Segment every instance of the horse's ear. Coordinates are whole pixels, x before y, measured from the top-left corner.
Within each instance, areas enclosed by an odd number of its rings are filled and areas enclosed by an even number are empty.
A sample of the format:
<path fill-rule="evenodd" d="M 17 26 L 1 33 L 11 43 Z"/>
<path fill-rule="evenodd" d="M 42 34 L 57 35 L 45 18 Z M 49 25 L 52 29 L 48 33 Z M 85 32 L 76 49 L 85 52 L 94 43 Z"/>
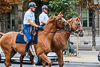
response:
<path fill-rule="evenodd" d="M 69 23 L 73 21 L 73 18 L 71 18 Z"/>
<path fill-rule="evenodd" d="M 61 12 L 57 15 L 59 15 L 63 16 L 62 12 Z"/>
<path fill-rule="evenodd" d="M 77 17 L 80 18 L 80 15 Z"/>
<path fill-rule="evenodd" d="M 76 17 L 77 20 L 79 17 Z"/>
<path fill-rule="evenodd" d="M 61 11 L 60 13 L 57 15 L 61 15 Z"/>
<path fill-rule="evenodd" d="M 54 14 L 53 19 L 54 20 L 56 18 Z"/>
<path fill-rule="evenodd" d="M 49 17 L 48 21 L 52 20 L 51 19 L 51 17 Z"/>
<path fill-rule="evenodd" d="M 49 18 L 50 21 L 51 17 L 51 15 Z"/>
<path fill-rule="evenodd" d="M 72 18 L 68 20 L 66 21 L 69 22 L 70 22 L 74 19 Z"/>

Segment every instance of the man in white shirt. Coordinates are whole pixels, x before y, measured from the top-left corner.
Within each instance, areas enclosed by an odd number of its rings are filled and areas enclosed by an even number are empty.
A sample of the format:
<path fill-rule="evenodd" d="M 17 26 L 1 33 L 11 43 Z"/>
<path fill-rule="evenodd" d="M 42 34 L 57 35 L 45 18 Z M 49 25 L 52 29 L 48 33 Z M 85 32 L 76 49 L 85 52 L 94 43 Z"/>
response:
<path fill-rule="evenodd" d="M 42 9 L 42 12 L 39 16 L 39 20 L 40 24 L 42 27 L 47 23 L 48 19 L 49 18 L 47 14 L 48 12 L 48 7 L 45 5 L 43 5 L 41 9 Z"/>
<path fill-rule="evenodd" d="M 24 32 L 28 40 L 27 39 L 26 46 L 26 52 L 28 52 L 29 46 L 31 42 L 32 41 L 30 28 L 33 26 L 33 27 L 37 27 L 39 29 L 43 29 L 43 28 L 35 23 L 35 15 L 33 11 L 35 11 L 36 7 L 37 7 L 35 3 L 34 2 L 30 2 L 29 4 L 29 8 L 25 13 L 23 22 L 24 26 Z"/>

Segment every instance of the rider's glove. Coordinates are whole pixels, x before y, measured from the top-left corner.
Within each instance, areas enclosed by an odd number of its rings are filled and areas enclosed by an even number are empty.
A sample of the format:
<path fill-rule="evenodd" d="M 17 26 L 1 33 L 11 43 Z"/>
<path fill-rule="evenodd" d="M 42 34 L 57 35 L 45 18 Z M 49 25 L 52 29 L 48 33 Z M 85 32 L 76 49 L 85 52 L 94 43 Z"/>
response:
<path fill-rule="evenodd" d="M 38 25 L 38 27 L 36 27 L 40 30 L 43 30 L 43 27 Z"/>

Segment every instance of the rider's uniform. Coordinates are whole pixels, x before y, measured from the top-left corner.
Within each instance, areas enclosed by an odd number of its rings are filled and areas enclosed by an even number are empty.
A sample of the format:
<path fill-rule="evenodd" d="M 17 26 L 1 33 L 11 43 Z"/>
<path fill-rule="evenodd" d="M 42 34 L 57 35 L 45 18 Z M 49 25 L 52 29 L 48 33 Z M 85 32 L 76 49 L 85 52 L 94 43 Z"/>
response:
<path fill-rule="evenodd" d="M 39 16 L 39 21 L 41 26 L 42 26 L 43 28 L 44 24 L 40 22 L 43 21 L 47 23 L 49 17 L 48 16 L 46 13 L 42 12 Z"/>
<path fill-rule="evenodd" d="M 35 19 L 34 12 L 32 12 L 29 10 L 27 10 L 24 16 L 23 25 L 24 23 L 24 32 L 27 38 L 28 38 L 28 42 L 31 42 L 32 38 L 31 40 L 31 36 L 30 33 L 31 35 L 30 30 L 31 26 L 29 22 L 28 21 L 30 18 L 32 23 L 33 21 L 34 23 Z"/>

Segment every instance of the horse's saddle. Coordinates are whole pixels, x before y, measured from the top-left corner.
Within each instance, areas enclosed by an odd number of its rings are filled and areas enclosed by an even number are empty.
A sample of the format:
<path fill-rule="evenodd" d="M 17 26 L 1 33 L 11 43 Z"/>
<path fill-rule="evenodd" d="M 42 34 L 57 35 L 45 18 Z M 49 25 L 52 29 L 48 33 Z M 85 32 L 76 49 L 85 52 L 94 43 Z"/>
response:
<path fill-rule="evenodd" d="M 25 34 L 21 31 L 20 31 L 17 36 L 16 39 L 16 43 L 26 43 L 27 42 L 27 38 Z M 32 39 L 34 44 L 37 44 L 38 36 L 38 30 L 36 30 L 31 33 L 32 35 Z"/>

